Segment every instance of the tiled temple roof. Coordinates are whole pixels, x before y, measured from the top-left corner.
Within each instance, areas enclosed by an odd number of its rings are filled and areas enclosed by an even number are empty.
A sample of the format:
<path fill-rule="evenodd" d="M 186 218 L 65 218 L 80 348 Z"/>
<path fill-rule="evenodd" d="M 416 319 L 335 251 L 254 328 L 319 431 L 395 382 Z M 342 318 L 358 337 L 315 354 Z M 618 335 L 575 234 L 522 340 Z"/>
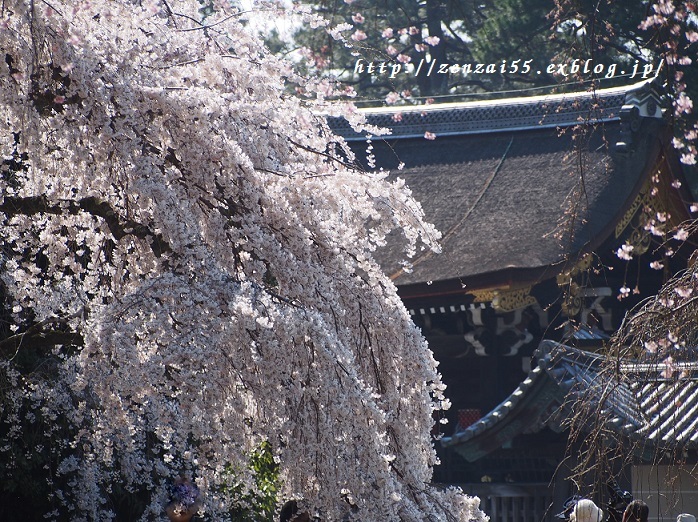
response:
<path fill-rule="evenodd" d="M 593 96 L 588 92 L 548 95 L 483 101 L 394 106 L 361 109 L 370 124 L 391 130 L 391 138 L 421 138 L 428 131 L 440 136 L 446 136 L 565 127 L 584 122 L 596 123 L 619 120 L 622 106 L 626 103 L 627 95 L 630 90 L 638 92 L 642 89 L 649 93 L 648 81 L 629 87 L 621 87 L 599 90 Z M 335 132 L 350 141 L 363 140 L 365 136 L 354 131 L 345 120 L 337 118 L 330 121 Z M 396 113 L 401 116 L 398 122 L 395 117 Z"/>
<path fill-rule="evenodd" d="M 641 445 L 642 449 L 655 448 L 698 447 L 698 365 L 685 363 L 669 369 L 663 363 L 651 364 L 628 361 L 621 364 L 611 364 L 602 356 L 550 341 L 543 341 L 535 354 L 539 363 L 530 373 L 528 377 L 508 398 L 477 422 L 442 440 L 443 446 L 452 447 L 467 459 L 473 461 L 496 449 L 520 433 L 536 432 L 546 426 L 558 431 L 566 429 L 574 417 L 592 411 L 595 417 L 602 419 L 607 428 Z M 676 380 L 679 371 L 682 377 Z"/>

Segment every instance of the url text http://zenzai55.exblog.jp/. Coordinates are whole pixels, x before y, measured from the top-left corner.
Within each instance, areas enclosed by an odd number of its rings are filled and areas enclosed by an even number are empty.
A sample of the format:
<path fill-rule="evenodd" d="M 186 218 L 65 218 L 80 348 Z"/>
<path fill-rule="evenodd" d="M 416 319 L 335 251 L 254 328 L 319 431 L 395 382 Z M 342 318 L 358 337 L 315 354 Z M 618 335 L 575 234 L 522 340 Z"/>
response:
<path fill-rule="evenodd" d="M 533 70 L 532 59 L 503 60 L 498 63 L 438 63 L 421 59 L 416 64 L 410 63 L 401 63 L 398 56 L 398 61 L 367 61 L 363 59 L 356 60 L 354 68 L 354 74 L 367 74 L 386 75 L 392 79 L 400 75 L 418 76 L 423 73 L 427 76 L 448 74 L 466 76 L 473 75 L 514 74 L 525 75 L 529 74 L 538 75 L 545 73 L 562 77 L 577 76 L 601 76 L 607 79 L 626 75 L 631 79 L 638 77 L 646 79 L 656 73 L 656 69 L 652 63 L 641 64 L 637 59 L 632 65 L 619 67 L 618 64 L 595 63 L 592 59 L 581 60 L 577 59 L 559 63 L 549 63 L 545 68 Z"/>

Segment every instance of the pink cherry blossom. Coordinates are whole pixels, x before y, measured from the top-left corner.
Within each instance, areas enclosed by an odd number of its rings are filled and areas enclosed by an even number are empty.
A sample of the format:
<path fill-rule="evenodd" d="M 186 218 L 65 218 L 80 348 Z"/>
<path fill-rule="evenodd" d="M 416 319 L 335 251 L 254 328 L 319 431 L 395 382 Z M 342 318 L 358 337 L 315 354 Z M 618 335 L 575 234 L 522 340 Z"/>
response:
<path fill-rule="evenodd" d="M 677 114 L 682 114 L 680 113 L 688 114 L 692 112 L 693 104 L 692 100 L 682 91 L 675 99 L 673 103 L 675 107 Z"/>
<path fill-rule="evenodd" d="M 693 289 L 689 287 L 678 287 L 673 290 L 677 293 L 676 294 L 683 298 L 688 298 L 693 293 Z"/>
<path fill-rule="evenodd" d="M 362 41 L 367 39 L 367 36 L 365 32 L 361 30 L 357 30 L 351 35 L 351 39 L 358 42 L 358 41 Z"/>
<path fill-rule="evenodd" d="M 398 93 L 396 92 L 391 92 L 386 96 L 385 100 L 387 104 L 391 105 L 399 101 L 400 97 Z"/>
<path fill-rule="evenodd" d="M 650 353 L 656 353 L 658 348 L 658 344 L 656 342 L 652 341 L 648 341 L 644 343 L 644 345 L 645 349 Z"/>

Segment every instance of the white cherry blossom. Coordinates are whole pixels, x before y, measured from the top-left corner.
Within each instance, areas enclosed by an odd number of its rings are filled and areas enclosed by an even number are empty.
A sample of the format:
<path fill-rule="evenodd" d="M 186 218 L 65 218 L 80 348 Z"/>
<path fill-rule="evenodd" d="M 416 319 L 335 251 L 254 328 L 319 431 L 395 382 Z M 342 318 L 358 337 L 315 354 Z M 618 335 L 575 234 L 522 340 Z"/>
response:
<path fill-rule="evenodd" d="M 1 174 L 0 229 L 4 245 L 0 271 L 14 328 L 26 342 L 41 334 L 45 345 L 33 348 L 52 361 L 52 372 L 18 372 L 5 348 L 20 337 L 3 340 L 2 372 L 13 382 L 16 404 L 25 398 L 46 416 L 68 426 L 73 438 L 56 442 L 61 459 L 53 473 L 71 485 L 55 494 L 74 520 L 107 520 L 114 516 L 106 500 L 111 485 L 148 488 L 152 495 L 143 519 L 163 519 L 168 488 L 182 472 L 191 477 L 201 492 L 204 509 L 219 520 L 234 500 L 224 487 L 231 479 L 230 465 L 247 489 L 256 487 L 246 463 L 251 451 L 268 440 L 280 464 L 283 498 L 298 497 L 323 520 L 483 520 L 477 501 L 456 490 L 438 490 L 428 486 L 436 457 L 430 437 L 433 411 L 443 402 L 443 388 L 435 360 L 373 255 L 393 229 L 403 231 L 406 253 L 414 253 L 419 241 L 433 247 L 438 236 L 404 186 L 348 167 L 349 153 L 318 114 L 336 109 L 289 95 L 284 86 L 289 79 L 311 91 L 322 84 L 295 77 L 287 63 L 269 54 L 227 2 L 215 2 L 215 11 L 202 19 L 199 1 L 150 1 L 142 6 L 127 0 L 6 0 L 0 10 L 0 128 Z"/>

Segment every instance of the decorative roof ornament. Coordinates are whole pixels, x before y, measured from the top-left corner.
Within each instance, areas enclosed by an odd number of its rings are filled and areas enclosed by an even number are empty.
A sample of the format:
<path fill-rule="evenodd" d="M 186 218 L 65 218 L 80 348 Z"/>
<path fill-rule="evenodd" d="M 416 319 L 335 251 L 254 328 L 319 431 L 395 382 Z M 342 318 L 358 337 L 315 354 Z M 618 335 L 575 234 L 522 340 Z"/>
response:
<path fill-rule="evenodd" d="M 647 118 L 662 119 L 663 117 L 660 105 L 660 97 L 652 82 L 650 82 L 635 90 L 629 91 L 626 95 L 626 100 L 620 111 L 620 118 L 621 124 L 620 139 L 615 145 L 615 151 L 624 153 L 633 151 L 637 135 L 640 128 L 642 118 Z"/>

